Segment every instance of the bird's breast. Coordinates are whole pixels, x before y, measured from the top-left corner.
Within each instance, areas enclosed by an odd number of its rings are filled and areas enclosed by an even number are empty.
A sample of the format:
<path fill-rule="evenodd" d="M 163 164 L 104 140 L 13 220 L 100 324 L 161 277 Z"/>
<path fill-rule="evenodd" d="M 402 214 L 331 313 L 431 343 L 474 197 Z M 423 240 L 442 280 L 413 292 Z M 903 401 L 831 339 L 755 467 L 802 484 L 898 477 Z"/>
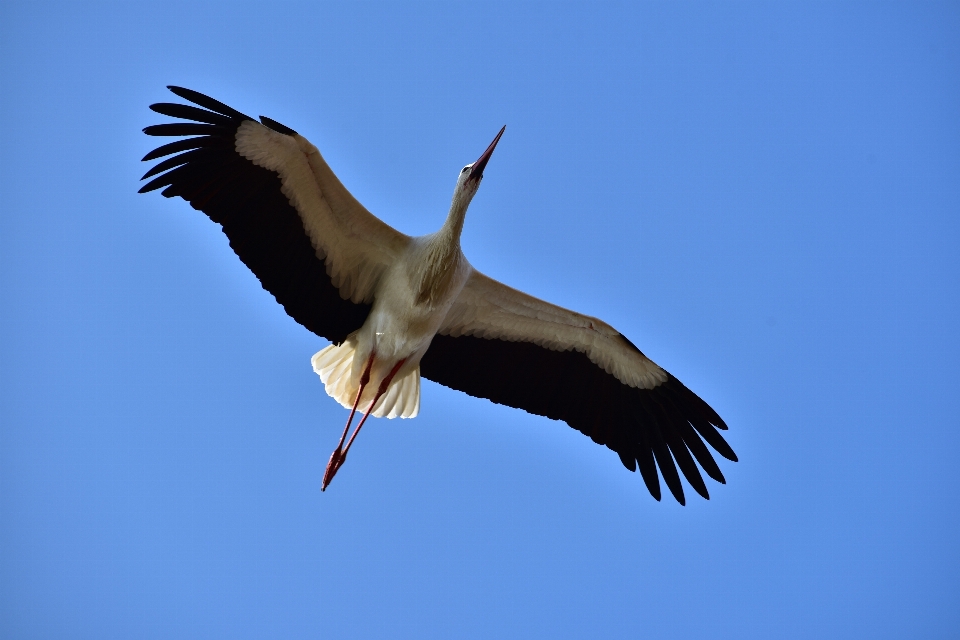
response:
<path fill-rule="evenodd" d="M 462 289 L 469 274 L 470 267 L 466 260 L 457 259 L 448 268 L 435 272 L 423 269 L 424 265 L 413 260 L 402 261 L 387 272 L 377 288 L 371 313 L 362 331 L 371 342 L 379 357 L 414 359 L 418 363 L 442 324 L 452 304 Z M 431 294 L 424 297 L 425 289 Z"/>

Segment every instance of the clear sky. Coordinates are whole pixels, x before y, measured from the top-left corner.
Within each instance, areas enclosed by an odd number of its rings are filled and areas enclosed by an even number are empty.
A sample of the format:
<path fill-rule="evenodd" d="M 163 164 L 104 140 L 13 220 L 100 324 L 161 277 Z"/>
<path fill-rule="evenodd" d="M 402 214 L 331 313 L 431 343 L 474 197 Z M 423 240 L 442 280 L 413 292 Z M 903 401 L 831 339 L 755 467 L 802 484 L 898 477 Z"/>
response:
<path fill-rule="evenodd" d="M 9 638 L 772 638 L 945 638 L 960 635 L 960 8 L 957 3 L 623 3 L 617 4 L 45 3 L 0 2 L 0 637 Z M 234 255 L 218 227 L 180 200 L 137 194 L 143 155 L 158 143 L 139 130 L 165 120 L 146 106 L 171 99 L 168 83 L 197 89 L 251 115 L 269 115 L 311 139 L 351 191 L 372 211 L 405 233 L 430 233 L 442 223 L 458 172 L 508 125 L 466 221 L 462 246 L 475 267 L 522 290 L 608 321 L 718 410 L 741 462 L 719 462 L 729 484 L 708 483 L 712 499 L 657 503 L 617 456 L 562 424 L 424 383 L 420 418 L 369 423 L 328 492 L 319 493 L 323 470 L 346 416 L 310 369 L 310 356 L 327 344 L 291 320 Z"/>

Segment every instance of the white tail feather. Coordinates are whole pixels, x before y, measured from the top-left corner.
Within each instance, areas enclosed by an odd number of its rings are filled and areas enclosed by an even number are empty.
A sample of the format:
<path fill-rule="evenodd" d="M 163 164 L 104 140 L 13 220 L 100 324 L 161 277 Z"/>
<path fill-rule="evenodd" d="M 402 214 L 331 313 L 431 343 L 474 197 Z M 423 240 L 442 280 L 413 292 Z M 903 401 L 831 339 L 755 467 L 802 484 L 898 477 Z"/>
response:
<path fill-rule="evenodd" d="M 315 372 L 319 375 L 327 393 L 345 408 L 351 409 L 356 398 L 359 382 L 352 374 L 355 351 L 355 342 L 348 340 L 340 345 L 330 345 L 314 355 L 311 360 Z M 418 367 L 400 378 L 395 378 L 386 392 L 377 403 L 371 415 L 375 417 L 400 418 L 413 418 L 418 414 L 420 402 L 420 372 Z M 372 383 L 364 393 L 365 401 L 376 391 Z M 362 403 L 357 409 L 364 412 L 366 408 Z"/>

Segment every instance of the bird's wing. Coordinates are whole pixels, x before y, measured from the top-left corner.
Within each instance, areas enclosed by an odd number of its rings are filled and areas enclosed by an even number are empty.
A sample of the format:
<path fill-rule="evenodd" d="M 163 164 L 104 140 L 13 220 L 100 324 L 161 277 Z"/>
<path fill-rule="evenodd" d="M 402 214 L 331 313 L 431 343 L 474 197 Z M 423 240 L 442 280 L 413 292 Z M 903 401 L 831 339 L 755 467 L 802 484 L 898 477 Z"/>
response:
<path fill-rule="evenodd" d="M 724 484 L 725 480 L 704 441 L 726 458 L 736 461 L 736 455 L 717 430 L 727 426 L 709 405 L 647 357 L 620 333 L 600 320 L 558 307 L 506 286 L 474 270 L 422 360 L 421 375 L 443 385 L 502 404 L 563 421 L 616 452 L 629 471 L 638 467 L 651 495 L 660 500 L 657 466 L 673 495 L 682 505 L 685 501 L 677 466 L 700 496 L 710 497 L 694 459 L 710 477 Z"/>
<path fill-rule="evenodd" d="M 162 196 L 179 196 L 220 224 L 233 249 L 293 318 L 313 332 L 338 343 L 363 324 L 369 312 L 375 288 L 385 269 L 398 257 L 411 239 L 374 217 L 345 189 L 312 143 L 285 126 L 261 115 L 261 123 L 203 94 L 178 87 L 169 87 L 173 93 L 203 108 L 181 104 L 165 103 L 150 105 L 155 112 L 189 121 L 149 126 L 143 132 L 157 136 L 196 136 L 163 145 L 143 157 L 148 161 L 176 153 L 147 172 L 143 179 L 162 173 L 140 189 L 140 193 L 163 188 Z"/>

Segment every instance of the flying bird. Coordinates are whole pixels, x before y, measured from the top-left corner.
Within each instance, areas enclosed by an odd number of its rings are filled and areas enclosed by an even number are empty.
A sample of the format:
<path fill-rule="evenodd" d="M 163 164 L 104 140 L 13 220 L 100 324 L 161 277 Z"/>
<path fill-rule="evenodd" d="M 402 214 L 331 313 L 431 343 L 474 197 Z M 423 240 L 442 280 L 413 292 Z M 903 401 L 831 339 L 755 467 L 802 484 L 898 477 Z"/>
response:
<path fill-rule="evenodd" d="M 732 462 L 738 458 L 718 431 L 728 429 L 716 411 L 674 377 L 652 361 L 618 331 L 601 320 L 550 304 L 491 279 L 472 267 L 459 246 L 466 212 L 505 127 L 477 160 L 459 170 L 450 208 L 439 232 L 415 238 L 393 229 L 365 209 L 340 182 L 314 145 L 292 129 L 262 115 L 258 121 L 196 91 L 170 85 L 170 92 L 195 105 L 160 103 L 149 106 L 155 112 L 182 121 L 145 127 L 146 135 L 182 137 L 147 153 L 144 162 L 170 156 L 148 170 L 140 193 L 161 189 L 163 197 L 181 197 L 221 226 L 233 250 L 296 322 L 332 343 L 311 358 L 328 394 L 350 411 L 343 433 L 326 466 L 321 489 L 325 489 L 341 466 L 368 416 L 413 418 L 419 412 L 421 375 L 442 385 L 566 423 L 615 452 L 628 470 L 638 470 L 652 497 L 662 499 L 657 469 L 678 503 L 686 503 L 677 467 L 698 494 L 710 498 L 698 466 L 717 482 L 726 482 L 707 445 Z M 363 414 L 349 440 L 347 436 L 358 408 Z"/>

